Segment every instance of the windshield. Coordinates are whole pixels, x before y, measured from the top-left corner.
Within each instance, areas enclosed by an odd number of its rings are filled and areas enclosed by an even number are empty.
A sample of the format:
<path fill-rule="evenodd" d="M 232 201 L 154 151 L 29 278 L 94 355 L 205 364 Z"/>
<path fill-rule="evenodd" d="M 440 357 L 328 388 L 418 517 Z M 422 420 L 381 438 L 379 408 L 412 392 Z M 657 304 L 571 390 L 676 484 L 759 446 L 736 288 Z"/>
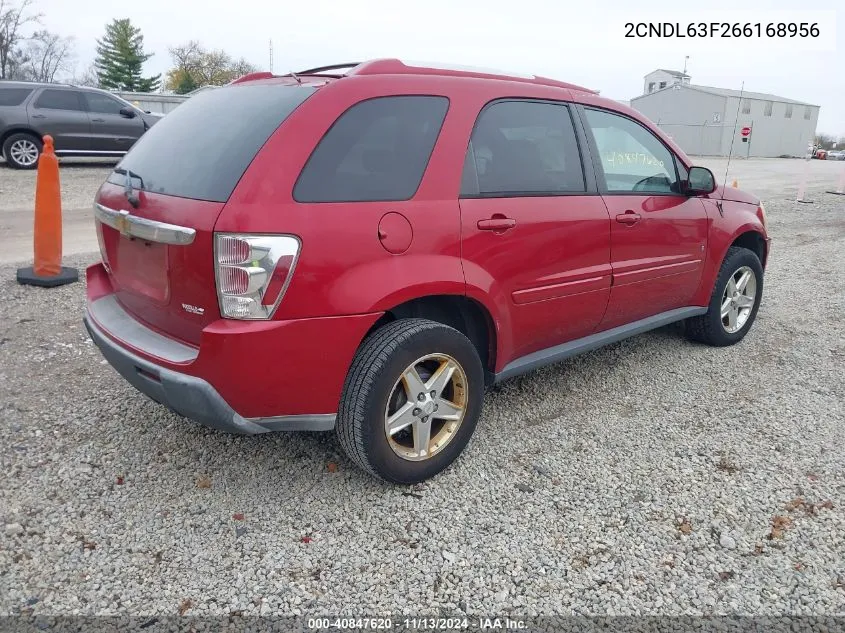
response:
<path fill-rule="evenodd" d="M 139 139 L 110 176 L 109 182 L 123 186 L 126 180 L 126 170 L 130 170 L 138 189 L 162 194 L 208 201 L 226 202 L 251 161 L 270 136 L 287 117 L 317 89 L 310 86 L 281 86 L 277 84 L 246 84 L 205 91 L 189 99 L 159 121 Z"/>

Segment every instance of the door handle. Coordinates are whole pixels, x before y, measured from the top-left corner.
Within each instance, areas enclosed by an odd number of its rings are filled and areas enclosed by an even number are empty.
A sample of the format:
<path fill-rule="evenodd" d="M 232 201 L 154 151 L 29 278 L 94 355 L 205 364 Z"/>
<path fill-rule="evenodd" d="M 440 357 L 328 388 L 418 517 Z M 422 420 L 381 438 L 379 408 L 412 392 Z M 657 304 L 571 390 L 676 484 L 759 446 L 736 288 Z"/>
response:
<path fill-rule="evenodd" d="M 105 122 L 105 120 L 101 118 L 94 118 L 90 120 L 93 122 Z"/>
<path fill-rule="evenodd" d="M 42 119 L 46 118 L 46 115 L 40 114 L 35 114 L 31 115 L 31 118 L 38 119 Z"/>
<path fill-rule="evenodd" d="M 631 210 L 627 210 L 624 214 L 620 214 L 616 215 L 616 221 L 628 225 L 632 225 L 638 222 L 641 218 L 641 216 Z"/>
<path fill-rule="evenodd" d="M 498 231 L 506 231 L 516 226 L 516 220 L 498 214 L 489 219 L 482 219 L 477 222 L 477 227 L 479 230 Z"/>

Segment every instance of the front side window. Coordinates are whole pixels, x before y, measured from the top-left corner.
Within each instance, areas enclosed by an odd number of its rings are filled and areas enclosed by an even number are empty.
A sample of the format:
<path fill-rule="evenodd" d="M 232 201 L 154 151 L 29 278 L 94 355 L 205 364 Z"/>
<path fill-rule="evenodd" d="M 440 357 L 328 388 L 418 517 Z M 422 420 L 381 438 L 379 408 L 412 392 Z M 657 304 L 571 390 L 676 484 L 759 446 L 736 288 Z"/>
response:
<path fill-rule="evenodd" d="M 112 114 L 120 115 L 120 110 L 126 105 L 116 99 L 104 94 L 89 92 L 83 93 L 87 103 L 88 111 L 93 113 Z"/>
<path fill-rule="evenodd" d="M 585 181 L 575 132 L 569 108 L 565 105 L 527 101 L 501 101 L 486 107 L 479 116 L 472 134 L 469 151 L 471 155 L 464 167 L 477 172 L 477 191 L 461 191 L 466 196 L 503 197 L 525 195 L 554 195 L 585 192 Z M 475 179 L 467 179 L 465 174 L 464 183 Z"/>
<path fill-rule="evenodd" d="M 791 118 L 793 113 L 793 105 L 791 104 L 786 104 L 785 111 L 785 118 Z"/>
<path fill-rule="evenodd" d="M 666 87 L 667 83 L 667 82 L 664 81 L 659 83 L 659 88 L 662 89 Z"/>
<path fill-rule="evenodd" d="M 809 120 L 811 119 L 811 115 L 812 109 L 811 111 L 811 106 L 805 106 L 804 113 L 804 118 L 805 120 Z"/>
<path fill-rule="evenodd" d="M 766 101 L 764 107 L 764 116 L 768 116 L 766 117 L 772 116 L 773 105 L 773 101 Z"/>
<path fill-rule="evenodd" d="M 586 109 L 586 118 L 597 148 L 608 192 L 657 193 L 678 193 L 680 189 L 673 154 L 652 132 L 631 119 L 602 110 Z"/>
<path fill-rule="evenodd" d="M 81 111 L 83 109 L 78 92 L 72 90 L 44 89 L 37 98 L 34 104 L 34 108 L 65 110 Z"/>
<path fill-rule="evenodd" d="M 297 181 L 293 196 L 297 202 L 403 201 L 411 199 L 419 187 L 448 109 L 448 98 L 436 96 L 397 96 L 376 98 L 358 103 L 343 113 L 317 145 Z"/>
<path fill-rule="evenodd" d="M 751 110 L 751 105 L 749 100 L 748 99 L 744 99 L 742 103 L 742 113 L 745 114 L 750 114 Z"/>

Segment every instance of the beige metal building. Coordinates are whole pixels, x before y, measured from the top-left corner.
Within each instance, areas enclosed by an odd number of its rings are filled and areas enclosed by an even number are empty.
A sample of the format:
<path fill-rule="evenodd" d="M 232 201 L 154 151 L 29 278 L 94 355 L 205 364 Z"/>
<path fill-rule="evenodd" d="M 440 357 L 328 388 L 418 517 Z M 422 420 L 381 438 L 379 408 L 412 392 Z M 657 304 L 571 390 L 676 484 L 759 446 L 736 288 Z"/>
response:
<path fill-rule="evenodd" d="M 753 157 L 804 156 L 815 135 L 819 112 L 819 106 L 770 94 L 696 85 L 692 84 L 688 75 L 674 71 L 657 70 L 646 75 L 644 85 L 645 94 L 631 99 L 631 106 L 645 115 L 667 133 L 690 155 L 715 156 L 728 156 L 733 142 L 733 155 Z M 744 142 L 741 132 L 743 127 L 751 127 L 751 133 Z"/>

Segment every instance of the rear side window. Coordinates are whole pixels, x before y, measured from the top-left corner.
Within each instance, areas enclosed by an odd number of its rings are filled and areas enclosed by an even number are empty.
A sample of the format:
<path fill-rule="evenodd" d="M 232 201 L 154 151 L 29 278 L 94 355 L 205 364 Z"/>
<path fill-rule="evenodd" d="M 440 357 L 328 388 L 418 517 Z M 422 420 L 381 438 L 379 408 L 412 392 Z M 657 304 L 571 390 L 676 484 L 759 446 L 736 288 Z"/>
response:
<path fill-rule="evenodd" d="M 569 108 L 565 104 L 525 101 L 501 101 L 488 106 L 480 113 L 472 134 L 465 170 L 474 169 L 477 174 L 477 181 L 464 175 L 462 196 L 467 196 L 498 197 L 529 195 L 554 195 L 585 192 L 586 188 L 577 140 Z"/>
<path fill-rule="evenodd" d="M 79 111 L 84 109 L 81 102 L 79 92 L 71 90 L 65 90 L 45 89 L 37 97 L 34 104 L 34 108 Z"/>
<path fill-rule="evenodd" d="M 31 89 L 23 88 L 0 88 L 0 106 L 16 106 L 22 104 L 31 92 Z"/>
<path fill-rule="evenodd" d="M 239 180 L 259 150 L 280 124 L 315 91 L 311 86 L 252 85 L 245 84 L 206 91 L 192 97 L 155 124 L 143 135 L 119 164 L 118 169 L 129 170 L 134 178 L 133 184 L 142 190 L 193 199 L 221 202 L 228 200 Z M 125 176 L 115 172 L 109 178 L 109 182 L 124 184 Z"/>
<path fill-rule="evenodd" d="M 397 96 L 375 98 L 356 104 L 339 117 L 314 150 L 294 187 L 294 199 L 299 202 L 403 201 L 412 198 L 418 189 L 448 109 L 448 98 L 435 96 Z"/>

